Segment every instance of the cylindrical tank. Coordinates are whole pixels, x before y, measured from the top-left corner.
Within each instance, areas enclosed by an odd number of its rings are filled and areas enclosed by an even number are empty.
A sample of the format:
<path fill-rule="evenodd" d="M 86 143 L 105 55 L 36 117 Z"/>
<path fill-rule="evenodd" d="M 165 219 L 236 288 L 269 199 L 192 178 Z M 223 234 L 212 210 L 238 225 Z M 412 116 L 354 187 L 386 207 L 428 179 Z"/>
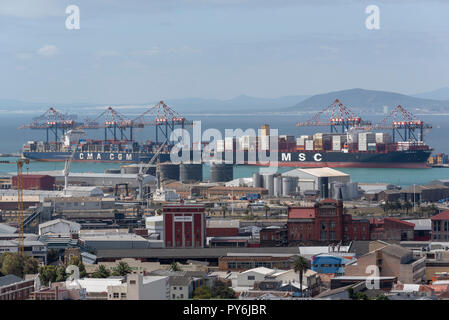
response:
<path fill-rule="evenodd" d="M 284 197 L 288 197 L 295 193 L 296 192 L 297 180 L 296 181 L 295 177 L 283 177 L 282 180 L 282 196 Z"/>
<path fill-rule="evenodd" d="M 324 199 L 329 198 L 329 178 L 327 177 L 319 177 L 318 180 L 318 189 L 320 192 L 320 197 Z"/>
<path fill-rule="evenodd" d="M 196 181 L 202 181 L 203 177 L 203 173 L 202 164 L 187 163 L 180 164 L 179 170 L 180 180 L 181 182 Z"/>
<path fill-rule="evenodd" d="M 170 180 L 179 180 L 179 164 L 166 163 L 163 163 L 159 164 L 160 177 L 161 181 Z"/>
<path fill-rule="evenodd" d="M 262 176 L 257 172 L 253 174 L 253 184 L 255 188 L 261 188 L 262 186 Z"/>
<path fill-rule="evenodd" d="M 138 174 L 139 172 L 139 166 L 135 165 L 123 165 L 125 166 L 121 166 L 121 173 L 126 174 Z"/>
<path fill-rule="evenodd" d="M 276 197 L 278 197 L 282 195 L 282 177 L 280 176 L 275 176 L 274 179 L 274 184 L 273 195 Z"/>
<path fill-rule="evenodd" d="M 121 169 L 106 169 L 105 168 L 104 173 L 109 174 L 119 174 L 121 173 Z"/>
<path fill-rule="evenodd" d="M 210 168 L 210 182 L 227 182 L 233 180 L 233 165 L 231 164 L 215 163 L 211 163 Z"/>
<path fill-rule="evenodd" d="M 273 196 L 274 190 L 274 175 L 272 174 L 268 174 L 263 176 L 263 187 L 268 190 L 268 194 L 269 196 Z"/>

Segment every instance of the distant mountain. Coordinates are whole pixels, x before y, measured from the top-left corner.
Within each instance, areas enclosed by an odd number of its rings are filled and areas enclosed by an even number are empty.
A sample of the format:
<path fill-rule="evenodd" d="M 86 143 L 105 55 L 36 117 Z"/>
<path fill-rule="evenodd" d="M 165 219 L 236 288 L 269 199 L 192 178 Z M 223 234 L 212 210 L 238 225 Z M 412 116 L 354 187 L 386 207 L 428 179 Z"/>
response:
<path fill-rule="evenodd" d="M 449 100 L 449 87 L 445 87 L 431 91 L 418 94 L 412 95 L 414 97 L 426 99 L 443 100 Z"/>
<path fill-rule="evenodd" d="M 276 112 L 306 99 L 310 96 L 303 95 L 291 96 L 287 96 L 276 98 L 258 98 L 245 95 L 241 95 L 234 98 L 226 100 L 196 98 L 184 99 L 170 99 L 164 100 L 167 104 L 172 107 L 177 111 L 181 113 L 209 113 L 252 112 Z"/>
<path fill-rule="evenodd" d="M 333 103 L 336 99 L 340 99 L 343 104 L 353 110 L 362 113 L 382 113 L 385 105 L 390 110 L 400 104 L 408 110 L 415 112 L 432 112 L 449 111 L 449 101 L 444 101 L 429 99 L 418 98 L 394 92 L 369 90 L 357 88 L 347 90 L 331 92 L 322 94 L 315 95 L 300 102 L 291 107 L 283 109 L 286 111 L 309 111 L 320 110 Z"/>

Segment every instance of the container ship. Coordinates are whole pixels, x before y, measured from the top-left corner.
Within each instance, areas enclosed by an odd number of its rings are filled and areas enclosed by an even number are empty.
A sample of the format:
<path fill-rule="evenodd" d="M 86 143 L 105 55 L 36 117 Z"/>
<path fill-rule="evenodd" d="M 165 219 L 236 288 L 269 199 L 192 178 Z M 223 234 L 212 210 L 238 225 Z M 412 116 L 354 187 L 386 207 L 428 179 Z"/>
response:
<path fill-rule="evenodd" d="M 272 165 L 291 167 L 343 167 L 376 168 L 422 168 L 429 167 L 428 161 L 433 151 L 423 140 L 423 130 L 431 127 L 414 118 L 399 105 L 391 113 L 395 118 L 390 125 L 372 125 L 346 109 L 338 99 L 326 109 L 332 109 L 330 120 L 321 122 L 315 116 L 313 120 L 297 124 L 297 126 L 330 126 L 330 133 L 318 132 L 312 135 L 302 135 L 298 137 L 290 135 L 271 136 L 269 125 L 263 125 L 258 136 L 227 137 L 223 140 L 218 140 L 212 145 L 202 142 L 201 148 L 192 144 L 190 149 L 200 151 L 190 151 L 188 161 L 207 161 L 224 160 L 228 163 L 263 166 Z M 70 157 L 72 161 L 87 162 L 145 163 L 156 159 L 160 162 L 169 162 L 173 145 L 158 142 L 158 132 L 163 132 L 167 141 L 169 136 L 169 129 L 173 130 L 176 123 L 184 127 L 186 123 L 185 118 L 177 116 L 168 120 L 166 115 L 146 124 L 156 125 L 156 140 L 143 143 L 134 142 L 132 138 L 132 129 L 137 121 L 124 121 L 121 115 L 121 123 L 108 119 L 105 123 L 105 138 L 101 140 L 86 139 L 86 134 L 82 129 L 69 127 L 66 123 L 73 125 L 65 119 L 59 120 L 63 129 L 62 138 L 49 143 L 48 138 L 49 129 L 53 129 L 57 138 L 58 121 L 49 121 L 45 124 L 33 123 L 31 128 L 47 129 L 47 141 L 30 141 L 23 146 L 22 154 L 27 159 L 41 161 L 64 161 Z M 124 139 L 123 129 L 129 128 L 132 139 Z M 396 120 L 396 113 L 401 113 L 409 118 L 400 121 Z M 107 130 L 113 131 L 113 139 L 107 139 Z M 391 129 L 392 134 L 385 132 L 374 132 L 383 129 Z M 110 107 L 107 111 L 114 115 L 119 114 Z M 120 140 L 116 134 L 116 130 L 122 130 Z M 161 101 L 162 108 L 169 108 Z M 144 123 L 140 122 L 138 127 L 143 127 Z M 90 125 L 83 128 L 94 128 Z"/>
<path fill-rule="evenodd" d="M 215 147 L 205 144 L 203 150 L 212 158 L 225 160 L 232 159 L 233 164 L 260 165 L 268 165 L 265 160 L 276 161 L 278 166 L 297 167 L 324 167 L 407 168 L 422 168 L 427 167 L 427 162 L 433 150 L 422 141 L 407 141 L 393 142 L 391 134 L 380 132 L 362 132 L 354 129 L 342 134 L 334 133 L 318 133 L 297 137 L 286 135 L 275 136 L 263 135 L 268 126 L 264 126 L 261 136 L 242 136 L 238 138 L 227 138 L 217 141 Z M 170 151 L 173 146 L 164 146 L 158 154 L 157 151 L 162 145 L 150 142 L 142 144 L 137 142 L 92 140 L 73 138 L 81 133 L 69 131 L 65 136 L 64 142 L 54 142 L 50 143 L 30 141 L 23 147 L 23 156 L 31 160 L 44 161 L 64 161 L 71 157 L 72 161 L 89 162 L 142 163 L 148 163 L 157 152 L 158 161 L 163 162 L 170 161 Z M 194 151 L 190 152 L 189 159 L 195 160 Z M 272 139 L 277 139 L 277 145 L 273 143 Z M 260 160 L 263 153 L 265 162 Z M 202 159 L 200 154 L 196 159 Z M 270 157 L 272 153 L 277 157 Z"/>

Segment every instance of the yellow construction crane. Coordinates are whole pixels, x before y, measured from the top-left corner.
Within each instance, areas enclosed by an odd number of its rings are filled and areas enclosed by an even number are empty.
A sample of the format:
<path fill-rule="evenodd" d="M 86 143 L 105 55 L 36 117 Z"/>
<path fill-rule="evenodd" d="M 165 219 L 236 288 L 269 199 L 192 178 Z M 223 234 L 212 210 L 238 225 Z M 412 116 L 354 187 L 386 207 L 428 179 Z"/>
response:
<path fill-rule="evenodd" d="M 16 161 L 6 161 L 2 160 L 0 163 L 7 164 L 17 164 L 17 195 L 18 213 L 19 247 L 19 251 L 22 256 L 24 256 L 24 240 L 23 223 L 24 219 L 23 218 L 24 214 L 23 197 L 23 179 L 22 170 L 24 164 L 29 164 L 29 159 L 20 158 Z"/>

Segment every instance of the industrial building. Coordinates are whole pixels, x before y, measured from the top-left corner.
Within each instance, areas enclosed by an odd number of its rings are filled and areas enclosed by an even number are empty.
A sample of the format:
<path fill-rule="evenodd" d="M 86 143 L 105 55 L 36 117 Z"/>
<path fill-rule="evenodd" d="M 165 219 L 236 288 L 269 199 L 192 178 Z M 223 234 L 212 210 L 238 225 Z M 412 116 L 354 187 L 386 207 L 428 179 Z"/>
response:
<path fill-rule="evenodd" d="M 204 205 L 194 204 L 178 204 L 176 205 L 163 205 L 164 234 L 165 240 L 164 238 L 165 247 L 170 248 L 202 248 L 205 246 L 206 234 L 205 209 Z"/>
<path fill-rule="evenodd" d="M 368 240 L 370 233 L 369 226 L 369 221 L 365 219 L 352 220 L 352 215 L 343 213 L 343 202 L 331 199 L 325 199 L 309 207 L 290 207 L 288 213 L 288 220 L 287 224 L 288 230 L 288 242 L 295 242 L 330 241 Z"/>
<path fill-rule="evenodd" d="M 121 184 L 127 184 L 131 188 L 138 188 L 139 184 L 138 180 L 139 174 L 126 174 L 96 173 L 80 173 L 70 172 L 68 175 L 68 182 L 70 185 L 89 186 L 93 186 L 114 187 Z M 53 177 L 55 180 L 55 184 L 60 185 L 64 185 L 64 181 L 65 177 L 63 171 L 54 170 L 56 171 L 40 171 L 30 172 L 30 174 L 37 175 L 45 175 Z M 151 175 L 145 174 L 142 175 L 143 179 L 143 185 L 155 182 L 156 178 Z"/>
<path fill-rule="evenodd" d="M 22 183 L 23 189 L 28 190 L 54 190 L 55 186 L 55 178 L 49 175 L 24 174 L 23 176 L 22 174 Z M 14 189 L 17 189 L 17 176 L 13 176 L 12 179 L 12 184 Z"/>

